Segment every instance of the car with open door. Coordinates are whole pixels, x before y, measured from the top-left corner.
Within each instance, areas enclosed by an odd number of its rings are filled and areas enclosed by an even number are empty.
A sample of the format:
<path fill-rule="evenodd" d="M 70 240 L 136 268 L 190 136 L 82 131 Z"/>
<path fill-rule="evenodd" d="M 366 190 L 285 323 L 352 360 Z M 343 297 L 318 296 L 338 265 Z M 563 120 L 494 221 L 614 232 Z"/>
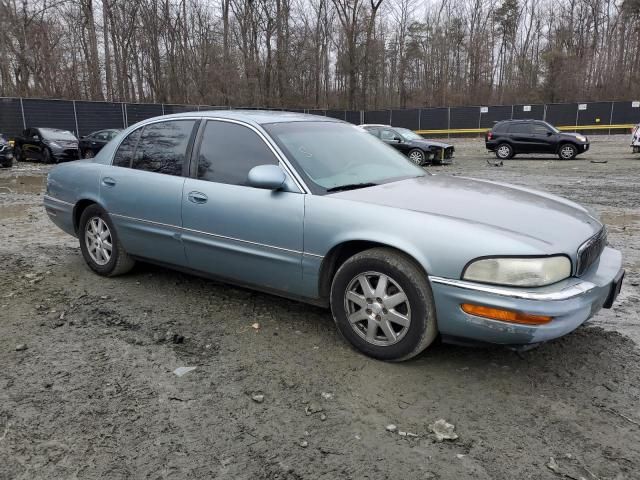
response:
<path fill-rule="evenodd" d="M 611 308 L 622 285 L 621 253 L 607 245 L 607 230 L 592 211 L 573 202 L 549 194 L 490 181 L 443 175 L 432 175 L 358 127 L 332 118 L 282 112 L 244 111 L 212 111 L 171 115 L 145 120 L 123 131 L 91 160 L 58 165 L 49 172 L 43 204 L 52 222 L 79 240 L 81 253 L 89 268 L 101 276 L 126 274 L 137 261 L 146 261 L 330 308 L 339 332 L 358 350 L 378 359 L 397 361 L 415 357 L 440 335 L 444 341 L 493 343 L 528 347 L 568 334 L 604 307 Z"/>
<path fill-rule="evenodd" d="M 452 145 L 440 142 L 425 139 L 421 136 L 413 131 L 405 128 L 376 124 L 363 124 L 359 126 L 405 155 L 415 164 L 421 166 L 432 164 L 451 164 L 453 160 L 455 149 Z"/>
<path fill-rule="evenodd" d="M 80 154 L 82 158 L 92 158 L 110 141 L 117 136 L 121 129 L 106 129 L 93 132 L 80 138 L 79 145 Z"/>
<path fill-rule="evenodd" d="M 13 164 L 13 149 L 7 137 L 0 132 L 0 166 L 7 168 L 11 167 Z"/>

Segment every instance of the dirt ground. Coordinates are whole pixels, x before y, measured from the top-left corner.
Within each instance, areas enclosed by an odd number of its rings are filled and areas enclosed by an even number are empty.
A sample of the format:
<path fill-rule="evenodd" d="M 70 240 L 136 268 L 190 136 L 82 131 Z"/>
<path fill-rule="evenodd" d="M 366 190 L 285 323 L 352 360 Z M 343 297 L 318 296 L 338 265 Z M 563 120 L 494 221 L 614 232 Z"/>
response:
<path fill-rule="evenodd" d="M 400 364 L 380 363 L 356 353 L 338 336 L 328 311 L 147 265 L 139 265 L 131 274 L 110 280 L 96 276 L 84 266 L 76 240 L 57 230 L 47 219 L 40 202 L 47 166 L 25 163 L 0 172 L 0 479 L 144 478 L 313 479 L 640 479 L 640 185 L 640 155 L 631 155 L 627 136 L 594 137 L 591 152 L 567 163 L 551 158 L 518 158 L 493 168 L 480 140 L 455 140 L 457 156 L 455 165 L 432 168 L 433 172 L 489 178 L 528 186 L 564 196 L 595 208 L 610 227 L 610 243 L 623 252 L 627 278 L 617 304 L 568 336 L 521 354 L 502 348 L 476 349 L 436 344 L 416 360 Z M 428 426 L 440 418 L 455 425 L 458 440 L 437 442 Z M 179 378 L 173 370 L 188 365 L 197 368 Z M 396 433 L 385 430 L 388 424 L 398 425 Z"/>

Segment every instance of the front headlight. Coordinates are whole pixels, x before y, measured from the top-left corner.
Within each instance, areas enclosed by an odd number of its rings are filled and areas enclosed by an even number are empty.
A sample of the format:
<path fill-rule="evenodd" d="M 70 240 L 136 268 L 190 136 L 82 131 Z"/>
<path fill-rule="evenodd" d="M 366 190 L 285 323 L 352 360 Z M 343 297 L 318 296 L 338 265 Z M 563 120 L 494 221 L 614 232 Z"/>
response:
<path fill-rule="evenodd" d="M 587 142 L 587 138 L 585 136 L 581 135 L 576 135 L 576 137 L 579 141 L 583 142 Z"/>
<path fill-rule="evenodd" d="M 476 260 L 469 264 L 463 273 L 463 279 L 485 283 L 522 287 L 539 287 L 555 283 L 566 278 L 571 275 L 571 262 L 568 257 L 559 255 L 550 257 L 522 258 L 489 258 Z"/>
<path fill-rule="evenodd" d="M 61 149 L 62 147 L 60 144 L 54 141 L 50 141 L 46 143 L 49 146 L 54 148 Z"/>

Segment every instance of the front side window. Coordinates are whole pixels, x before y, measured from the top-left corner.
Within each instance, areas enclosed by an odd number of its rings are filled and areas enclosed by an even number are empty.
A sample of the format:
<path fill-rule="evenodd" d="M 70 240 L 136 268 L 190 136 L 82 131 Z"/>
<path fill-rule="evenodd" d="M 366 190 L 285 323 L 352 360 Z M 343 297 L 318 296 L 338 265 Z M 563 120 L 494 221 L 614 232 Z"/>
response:
<path fill-rule="evenodd" d="M 354 126 L 336 122 L 316 122 L 310 121 L 267 124 L 263 126 L 306 180 L 313 193 L 323 194 L 336 189 L 385 183 L 408 178 L 425 176 L 426 172 L 421 168 L 413 164 L 395 149 L 381 142 L 369 134 Z"/>
<path fill-rule="evenodd" d="M 552 131 L 545 125 L 543 124 L 533 124 L 532 127 L 532 133 L 539 135 L 546 135 Z"/>
<path fill-rule="evenodd" d="M 404 128 L 398 128 L 397 130 L 402 136 L 405 140 L 422 140 L 423 138 L 418 134 L 411 130 Z"/>
<path fill-rule="evenodd" d="M 184 165 L 195 122 L 195 120 L 177 120 L 150 124 L 144 127 L 133 158 L 132 167 L 134 169 L 177 176 L 182 175 Z"/>
<path fill-rule="evenodd" d="M 122 167 L 130 167 L 133 157 L 140 135 L 142 129 L 139 128 L 128 135 L 122 142 L 118 148 L 113 160 L 112 165 Z"/>
<path fill-rule="evenodd" d="M 204 131 L 198 157 L 197 177 L 202 180 L 235 185 L 247 185 L 248 173 L 253 167 L 268 164 L 278 165 L 278 160 L 262 139 L 253 131 L 247 127 L 234 123 L 219 121 L 208 121 Z"/>
<path fill-rule="evenodd" d="M 382 129 L 380 132 L 380 138 L 384 141 L 393 141 L 400 136 L 397 134 L 394 130 L 388 129 Z"/>
<path fill-rule="evenodd" d="M 108 132 L 99 132 L 95 134 L 94 134 L 93 138 L 97 140 L 105 141 L 109 139 L 108 136 L 109 135 Z"/>

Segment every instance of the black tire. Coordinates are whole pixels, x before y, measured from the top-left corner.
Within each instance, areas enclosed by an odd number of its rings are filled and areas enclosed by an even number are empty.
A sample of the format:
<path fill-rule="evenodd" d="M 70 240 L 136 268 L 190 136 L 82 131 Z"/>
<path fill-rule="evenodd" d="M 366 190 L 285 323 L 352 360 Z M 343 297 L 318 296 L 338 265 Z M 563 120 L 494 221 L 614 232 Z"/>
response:
<path fill-rule="evenodd" d="M 361 352 L 373 358 L 388 361 L 402 361 L 407 360 L 419 354 L 433 342 L 438 332 L 433 296 L 427 277 L 411 258 L 390 248 L 374 248 L 354 255 L 342 264 L 333 278 L 330 297 L 333 317 L 342 336 Z M 376 345 L 365 338 L 366 332 L 362 331 L 364 327 L 354 326 L 349 322 L 348 301 L 346 296 L 349 288 L 361 276 L 366 273 L 366 275 L 379 273 L 387 276 L 392 289 L 397 284 L 403 291 L 407 300 L 404 306 L 410 308 L 409 313 L 410 322 L 407 327 L 401 327 L 396 343 L 385 345 Z M 375 314 L 368 307 L 363 314 Z M 376 322 L 375 330 L 384 334 L 382 328 L 378 327 Z M 361 322 L 370 322 L 368 318 Z M 385 315 L 390 312 L 384 309 Z M 368 294 L 363 293 L 363 299 Z"/>
<path fill-rule="evenodd" d="M 500 143 L 495 150 L 495 154 L 498 159 L 505 160 L 513 158 L 515 155 L 513 147 L 507 143 Z"/>
<path fill-rule="evenodd" d="M 19 162 L 24 161 L 22 150 L 20 146 L 15 146 L 14 149 L 14 156 L 16 160 L 16 162 Z"/>
<path fill-rule="evenodd" d="M 95 157 L 95 156 L 94 152 L 90 149 L 89 149 L 82 151 L 82 158 L 86 159 L 90 159 Z"/>
<path fill-rule="evenodd" d="M 52 163 L 52 158 L 53 158 L 49 149 L 48 148 L 44 148 L 42 152 L 42 159 L 43 163 L 47 164 Z"/>
<path fill-rule="evenodd" d="M 558 155 L 561 160 L 570 160 L 574 159 L 577 155 L 578 151 L 576 146 L 570 143 L 564 143 L 559 146 L 558 151 Z"/>
<path fill-rule="evenodd" d="M 411 150 L 410 150 L 407 155 L 410 161 L 415 164 L 419 166 L 424 166 L 426 162 L 426 155 L 423 150 L 416 148 Z"/>
<path fill-rule="evenodd" d="M 5 168 L 11 168 L 13 165 L 13 161 L 11 160 L 7 160 L 1 165 Z"/>
<path fill-rule="evenodd" d="M 78 231 L 78 236 L 83 257 L 88 266 L 95 272 L 100 275 L 110 277 L 124 274 L 131 270 L 136 262 L 127 253 L 121 244 L 113 224 L 107 212 L 98 205 L 94 204 L 87 207 L 82 213 L 79 224 Z M 91 256 L 85 235 L 88 227 L 88 223 L 96 218 L 101 219 L 108 227 L 111 239 L 112 250 L 110 258 L 106 264 L 102 265 L 96 262 Z"/>

